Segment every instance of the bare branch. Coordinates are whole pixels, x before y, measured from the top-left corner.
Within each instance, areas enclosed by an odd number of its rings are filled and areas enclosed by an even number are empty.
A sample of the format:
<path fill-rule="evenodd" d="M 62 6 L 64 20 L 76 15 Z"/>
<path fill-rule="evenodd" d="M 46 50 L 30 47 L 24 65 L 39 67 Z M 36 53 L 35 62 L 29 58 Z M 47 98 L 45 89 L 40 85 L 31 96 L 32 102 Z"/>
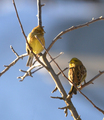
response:
<path fill-rule="evenodd" d="M 16 15 L 18 20 L 23 34 L 25 38 L 26 42 L 28 44 L 30 51 L 31 49 L 31 48 L 27 40 L 27 36 L 26 36 L 22 25 L 20 20 L 16 6 L 15 2 L 16 1 L 12 0 L 13 2 L 14 7 L 16 12 Z"/>
<path fill-rule="evenodd" d="M 94 18 L 90 21 L 80 25 L 74 26 L 73 26 L 69 28 L 64 31 L 62 31 L 54 38 L 52 42 L 47 49 L 47 52 L 44 53 L 46 54 L 48 52 L 57 40 L 61 38 L 61 36 L 68 32 L 70 32 L 70 31 L 78 29 L 83 27 L 88 26 L 91 24 L 100 20 L 104 20 L 104 17 L 100 16 L 99 18 L 95 19 Z"/>
<path fill-rule="evenodd" d="M 58 89 L 56 85 L 54 89 L 51 93 L 52 93 L 56 92 Z"/>
<path fill-rule="evenodd" d="M 54 59 L 53 57 L 54 60 L 61 56 L 63 53 L 64 55 L 64 52 L 60 52 Z M 51 59 L 50 64 L 52 61 Z"/>
<path fill-rule="evenodd" d="M 30 76 L 33 77 L 32 74 L 34 74 L 30 71 L 33 69 L 40 66 L 41 65 L 36 65 L 38 66 L 34 65 L 30 67 L 27 71 L 21 70 L 18 71 L 24 72 L 26 73 L 22 76 L 17 77 L 17 79 L 21 79 L 18 81 L 23 81 L 24 80 L 26 76 Z"/>
<path fill-rule="evenodd" d="M 104 114 L 104 110 L 101 109 L 94 104 L 89 98 L 80 91 L 79 91 L 91 104 L 98 110 Z"/>
<path fill-rule="evenodd" d="M 25 78 L 26 76 L 30 76 L 33 77 L 31 73 L 31 71 L 26 71 L 26 73 L 22 76 L 17 77 L 17 79 L 21 79 L 18 81 L 22 82 Z M 19 71 L 21 71 L 20 69 Z"/>
<path fill-rule="evenodd" d="M 93 84 L 91 83 L 101 75 L 104 74 L 104 71 L 99 71 L 99 74 L 94 77 L 89 81 L 83 85 L 82 85 L 78 88 L 81 90 L 82 89 L 90 84 Z"/>
<path fill-rule="evenodd" d="M 16 62 L 20 59 L 24 59 L 22 58 L 28 55 L 26 52 L 25 54 L 23 54 L 19 56 L 13 61 L 8 65 L 5 65 L 6 68 L 0 73 L 0 77 L 1 76 L 8 70 L 9 70 L 9 68 L 13 66 L 15 63 L 16 65 Z"/>
<path fill-rule="evenodd" d="M 63 100 L 63 98 L 61 97 L 55 97 L 51 96 L 51 98 Z"/>
<path fill-rule="evenodd" d="M 68 114 L 68 107 L 70 110 L 70 107 L 68 106 L 64 106 L 66 107 L 58 108 L 59 109 L 64 110 L 65 116 L 66 118 Z M 76 119 L 79 120 L 81 119 Z"/>
<path fill-rule="evenodd" d="M 67 117 L 68 113 L 68 108 L 66 108 L 65 110 L 64 108 L 65 117 Z"/>
<path fill-rule="evenodd" d="M 14 7 L 16 12 L 16 15 L 18 20 L 23 34 L 25 38 L 26 42 L 28 44 L 30 51 L 31 49 L 31 48 L 27 40 L 27 36 L 26 36 L 22 25 L 20 20 L 16 6 L 15 2 L 16 1 L 12 0 L 13 2 Z"/>
<path fill-rule="evenodd" d="M 15 2 L 16 1 L 12 0 L 16 13 L 16 15 L 18 19 L 22 32 L 26 40 L 27 40 L 27 36 L 26 36 L 22 25 L 20 20 L 16 6 Z"/>
<path fill-rule="evenodd" d="M 19 56 L 12 46 L 10 44 L 10 47 L 16 56 L 19 57 Z"/>
<path fill-rule="evenodd" d="M 37 0 L 37 4 L 38 12 L 37 16 L 38 20 L 38 25 L 42 26 L 41 13 L 41 7 L 45 5 L 41 5 L 41 0 Z"/>
<path fill-rule="evenodd" d="M 66 70 L 70 68 L 68 67 L 66 67 L 66 69 L 65 67 L 63 71 L 62 69 L 62 72 L 66 71 Z M 59 76 L 61 73 L 60 71 L 57 75 Z"/>

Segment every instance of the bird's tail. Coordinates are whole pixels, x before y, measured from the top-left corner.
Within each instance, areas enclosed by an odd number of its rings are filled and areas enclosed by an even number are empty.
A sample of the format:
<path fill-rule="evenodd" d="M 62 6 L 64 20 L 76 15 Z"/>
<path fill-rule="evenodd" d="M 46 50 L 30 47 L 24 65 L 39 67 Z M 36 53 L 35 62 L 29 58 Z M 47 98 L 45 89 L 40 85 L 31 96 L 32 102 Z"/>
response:
<path fill-rule="evenodd" d="M 76 94 L 77 94 L 77 89 L 72 85 L 70 90 L 68 94 L 72 95 L 73 93 Z"/>
<path fill-rule="evenodd" d="M 32 55 L 33 54 L 29 55 L 26 66 L 27 66 L 31 67 L 32 65 L 33 60 L 34 56 Z"/>

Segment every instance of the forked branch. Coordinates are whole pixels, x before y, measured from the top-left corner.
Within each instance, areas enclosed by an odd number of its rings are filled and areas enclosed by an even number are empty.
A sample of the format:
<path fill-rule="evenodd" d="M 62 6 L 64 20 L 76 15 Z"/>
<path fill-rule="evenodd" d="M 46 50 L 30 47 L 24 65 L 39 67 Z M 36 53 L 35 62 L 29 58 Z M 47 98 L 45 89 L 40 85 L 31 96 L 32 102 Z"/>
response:
<path fill-rule="evenodd" d="M 62 31 L 54 38 L 52 42 L 47 49 L 47 51 L 49 51 L 57 40 L 61 38 L 61 36 L 68 32 L 78 29 L 83 27 L 88 26 L 91 24 L 100 20 L 104 20 L 104 17 L 100 16 L 101 17 L 94 19 L 93 17 L 92 20 L 83 24 L 75 26 L 73 26 L 69 28 L 64 31 Z M 46 52 L 45 53 L 46 55 Z"/>
<path fill-rule="evenodd" d="M 60 71 L 61 73 L 68 81 L 70 81 L 70 84 L 71 82 L 77 90 L 91 103 L 95 108 L 104 114 L 104 110 L 103 110 L 98 107 L 85 95 L 81 92 L 79 88 L 77 88 L 77 86 L 71 81 L 67 77 L 63 72 L 60 67 L 55 60 L 53 60 L 52 56 L 51 56 L 45 47 L 42 43 L 36 35 L 35 37 L 37 38 L 44 48 L 46 52 L 43 54 L 46 55 L 45 53 L 47 53 L 51 59 L 55 64 Z M 101 72 L 100 70 L 100 75 L 99 74 L 96 78 L 95 76 L 94 79 L 90 80 L 92 81 L 88 83 L 92 84 L 90 83 L 94 80 L 101 75 L 102 74 L 104 73 L 104 72 Z M 70 100 L 72 96 L 68 95 L 67 98 L 67 100 Z M 60 92 L 61 92 L 60 89 L 59 85 L 58 87 L 56 84 L 56 88 L 57 86 Z M 63 96 L 63 92 L 62 90 L 62 94 Z M 55 80 L 54 80 L 55 82 L 57 81 Z M 65 99 L 64 96 L 63 99 Z M 44 56 L 43 59 L 44 60 Z M 54 77 L 53 75 L 52 77 Z M 44 61 L 44 62 L 45 62 L 46 61 Z M 46 65 L 47 65 L 47 64 L 46 63 Z M 77 117 L 78 117 L 78 116 L 77 115 Z"/>
<path fill-rule="evenodd" d="M 9 65 L 4 65 L 4 67 L 7 67 L 0 73 L 0 77 L 1 76 L 7 71 L 14 65 L 16 64 L 19 59 L 24 59 L 22 58 L 28 55 L 27 53 L 26 53 L 19 56 L 13 48 L 11 45 L 10 47 L 14 53 L 17 57 L 16 59 L 12 61 Z"/>

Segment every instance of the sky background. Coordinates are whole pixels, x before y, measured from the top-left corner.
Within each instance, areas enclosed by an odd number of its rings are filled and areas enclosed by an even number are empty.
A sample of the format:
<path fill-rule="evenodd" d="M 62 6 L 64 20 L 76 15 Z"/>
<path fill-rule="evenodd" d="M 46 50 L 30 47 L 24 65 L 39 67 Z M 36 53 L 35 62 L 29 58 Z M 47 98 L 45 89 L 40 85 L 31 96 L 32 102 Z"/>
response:
<path fill-rule="evenodd" d="M 20 69 L 25 70 L 29 69 L 26 67 L 27 57 L 22 60 L 20 60 L 3 75 L 0 78 L 0 119 L 3 120 L 64 120 L 73 120 L 73 119 L 69 111 L 68 113 L 68 117 L 65 117 L 64 111 L 57 108 L 66 106 L 65 105 L 64 101 L 56 100 L 50 98 L 50 96 L 60 96 L 60 92 L 51 93 L 55 86 L 54 82 L 51 77 L 45 69 L 43 69 L 37 72 L 31 77 L 26 77 L 23 82 L 19 82 L 18 77 L 24 74 L 18 70 Z M 87 69 L 87 76 L 86 81 L 88 81 L 92 78 L 99 73 L 99 70 L 104 70 L 104 21 L 98 21 L 86 27 L 72 31 L 62 36 L 62 39 L 59 39 L 54 45 L 50 51 L 50 54 L 54 57 L 61 52 L 65 53 L 56 60 L 62 69 L 68 66 L 68 63 L 72 57 L 76 57 L 80 59 L 83 63 Z M 48 46 L 56 36 L 60 32 L 72 26 L 75 26 L 90 21 L 93 17 L 97 18 L 104 15 L 104 2 L 99 2 L 67 1 L 69 0 L 64 1 L 60 0 L 52 1 L 50 0 L 49 2 L 44 1 L 42 2 L 47 4 L 42 8 L 42 23 L 44 27 L 45 32 L 46 49 Z M 12 2 L 12 0 L 2 0 L 0 3 L 0 64 L 0 72 L 4 69 L 3 65 L 7 65 L 11 63 L 16 57 L 10 48 L 11 44 L 16 51 L 20 55 L 26 52 L 25 49 L 25 40 L 20 28 L 15 12 Z M 37 25 L 37 6 L 36 1 L 31 0 L 15 0 L 19 15 L 26 35 Z M 82 95 L 78 93 L 78 94 L 73 96 L 72 101 L 76 109 L 83 120 L 93 120 L 91 119 L 102 120 L 104 115 L 92 106 Z M 104 93 L 103 95 L 104 87 L 104 75 L 95 80 L 93 85 L 89 85 L 81 91 L 88 97 L 99 107 L 104 110 Z M 67 93 L 69 92 L 70 88 L 68 81 L 60 75 L 59 77 Z M 58 70 L 54 64 L 51 65 L 55 68 L 57 74 Z M 64 73 L 67 75 L 68 70 Z"/>

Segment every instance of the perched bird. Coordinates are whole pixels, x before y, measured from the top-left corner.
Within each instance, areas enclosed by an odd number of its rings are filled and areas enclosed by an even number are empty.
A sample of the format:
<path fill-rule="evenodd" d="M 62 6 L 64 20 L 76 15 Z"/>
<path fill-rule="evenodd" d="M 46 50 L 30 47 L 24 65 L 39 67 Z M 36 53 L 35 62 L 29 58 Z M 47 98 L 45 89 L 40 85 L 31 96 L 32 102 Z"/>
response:
<path fill-rule="evenodd" d="M 45 34 L 43 27 L 42 28 L 39 24 L 37 27 L 33 28 L 33 30 L 28 34 L 27 39 L 27 40 L 29 44 L 32 49 L 33 53 L 37 54 L 36 55 L 40 53 L 44 50 L 44 46 L 43 48 L 42 43 L 45 47 L 44 32 Z M 29 55 L 28 60 L 26 65 L 30 67 L 32 66 L 32 63 L 34 56 L 30 51 L 28 44 L 26 42 L 26 50 L 28 54 Z M 42 44 L 40 42 L 41 40 Z M 37 39 L 36 37 L 37 35 Z"/>
<path fill-rule="evenodd" d="M 82 82 L 85 81 L 85 80 L 87 73 L 86 69 L 83 64 L 80 60 L 76 58 L 72 58 L 69 63 L 68 80 L 69 79 L 70 80 L 69 83 L 71 84 L 71 88 L 69 92 L 69 94 L 73 94 L 71 93 L 77 94 L 77 90 L 73 85 L 71 82 L 72 82 L 77 86 L 81 85 Z"/>

